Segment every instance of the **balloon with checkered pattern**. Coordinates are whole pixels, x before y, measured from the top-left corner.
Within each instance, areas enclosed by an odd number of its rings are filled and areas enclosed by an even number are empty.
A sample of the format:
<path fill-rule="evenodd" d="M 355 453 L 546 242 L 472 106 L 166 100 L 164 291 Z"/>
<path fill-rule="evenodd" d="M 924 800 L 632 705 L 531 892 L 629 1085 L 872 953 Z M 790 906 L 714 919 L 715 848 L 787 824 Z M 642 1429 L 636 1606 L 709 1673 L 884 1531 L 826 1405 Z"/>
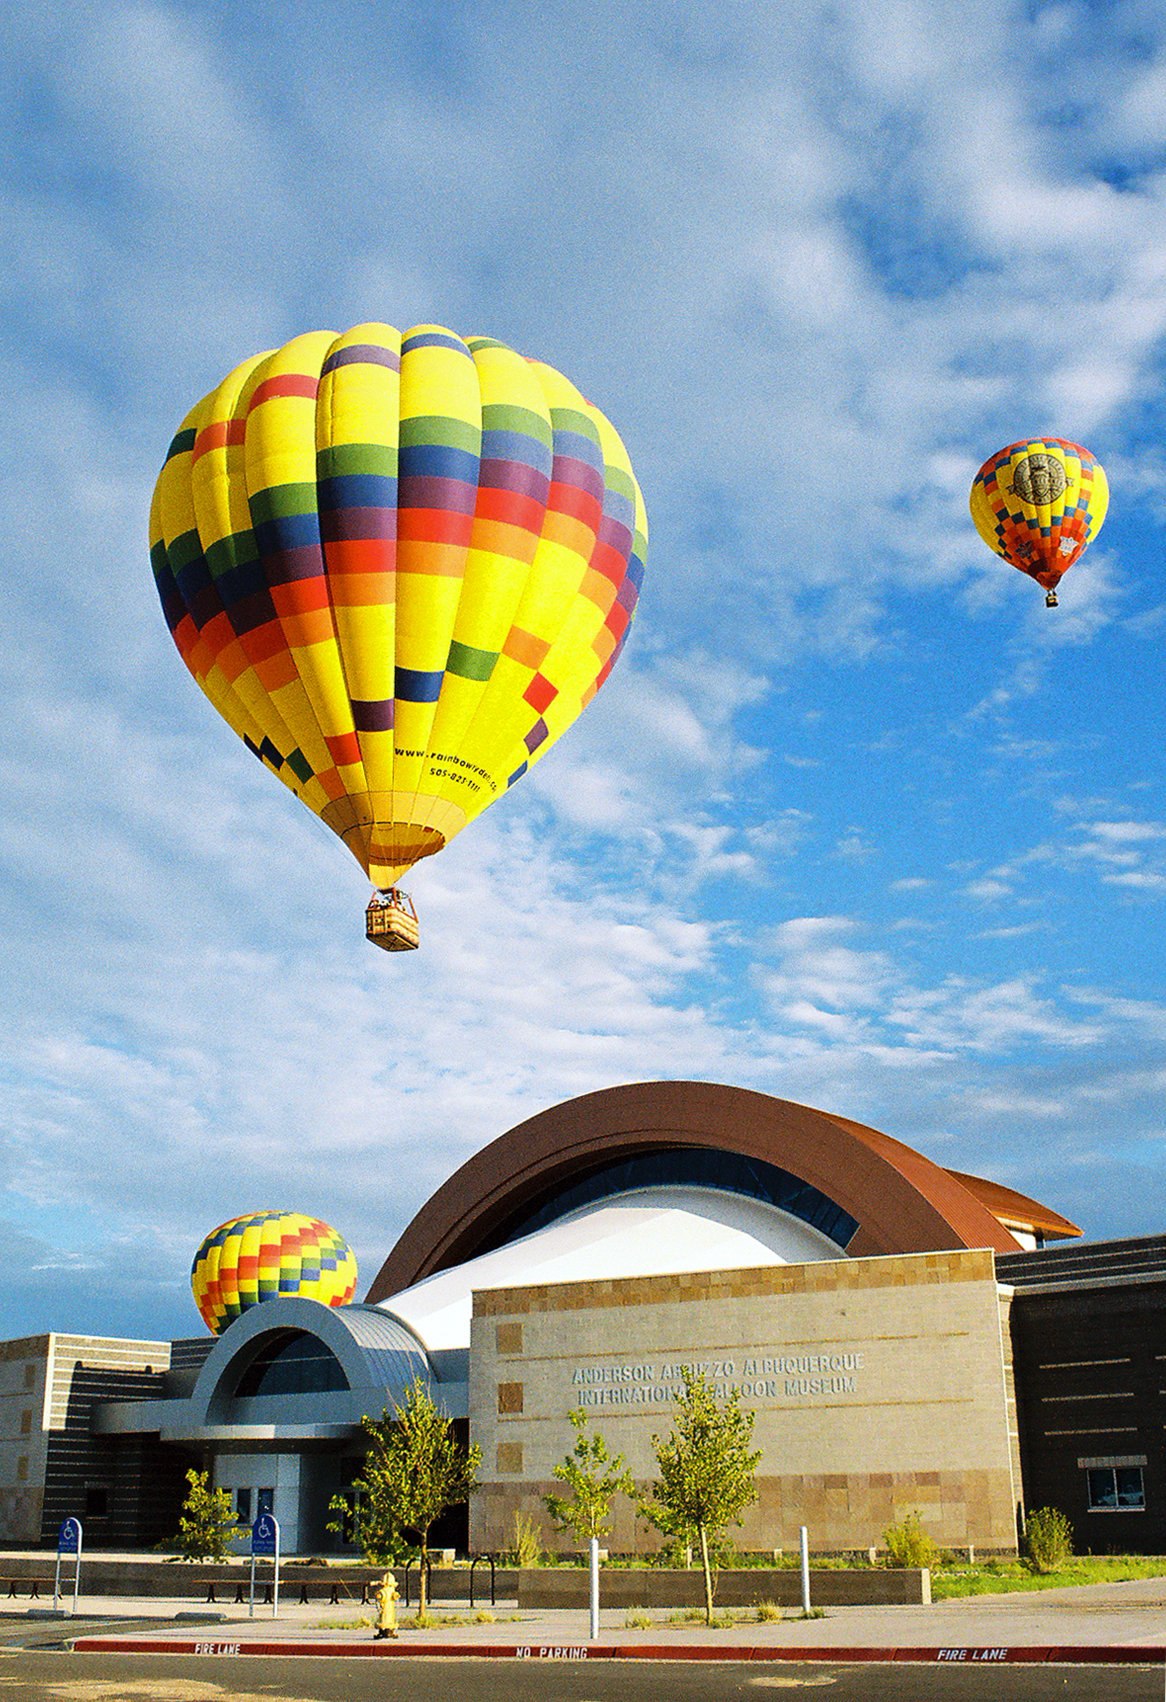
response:
<path fill-rule="evenodd" d="M 971 516 L 982 539 L 998 555 L 1046 589 L 1046 605 L 1057 606 L 1056 588 L 1061 578 L 1098 533 L 1107 512 L 1109 492 L 1105 472 L 1088 450 L 1067 440 L 1046 438 L 1024 440 L 1011 444 L 988 459 L 976 475 L 970 497 Z"/>
<path fill-rule="evenodd" d="M 299 1213 L 268 1210 L 248 1214 L 226 1221 L 205 1237 L 193 1259 L 191 1281 L 195 1302 L 210 1331 L 217 1335 L 252 1306 L 287 1297 L 306 1297 L 330 1306 L 348 1305 L 356 1292 L 357 1260 L 343 1237 L 323 1221 Z"/>
<path fill-rule="evenodd" d="M 436 852 L 541 758 L 604 684 L 623 646 L 643 576 L 647 529 L 643 499 L 624 446 L 610 422 L 561 374 L 486 337 L 463 338 L 435 324 L 402 331 L 368 322 L 339 335 L 315 331 L 240 365 L 190 411 L 171 445 L 155 489 L 150 526 L 152 566 L 166 619 L 181 656 L 203 691 L 258 758 L 345 842 L 377 888 L 388 893 L 412 865 Z"/>

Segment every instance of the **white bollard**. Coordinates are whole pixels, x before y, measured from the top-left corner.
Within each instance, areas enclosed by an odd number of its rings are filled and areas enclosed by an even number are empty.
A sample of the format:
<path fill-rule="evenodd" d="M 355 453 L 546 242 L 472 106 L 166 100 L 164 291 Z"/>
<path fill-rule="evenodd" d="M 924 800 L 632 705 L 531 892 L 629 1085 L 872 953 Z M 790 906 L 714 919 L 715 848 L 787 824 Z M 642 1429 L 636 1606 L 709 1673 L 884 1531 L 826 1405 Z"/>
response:
<path fill-rule="evenodd" d="M 807 1528 L 803 1525 L 800 1529 L 802 1599 L 803 1613 L 808 1616 L 811 1610 L 810 1591 L 808 1536 Z"/>
<path fill-rule="evenodd" d="M 590 1637 L 593 1642 L 599 1637 L 599 1544 L 597 1538 L 593 1537 L 590 1540 Z"/>

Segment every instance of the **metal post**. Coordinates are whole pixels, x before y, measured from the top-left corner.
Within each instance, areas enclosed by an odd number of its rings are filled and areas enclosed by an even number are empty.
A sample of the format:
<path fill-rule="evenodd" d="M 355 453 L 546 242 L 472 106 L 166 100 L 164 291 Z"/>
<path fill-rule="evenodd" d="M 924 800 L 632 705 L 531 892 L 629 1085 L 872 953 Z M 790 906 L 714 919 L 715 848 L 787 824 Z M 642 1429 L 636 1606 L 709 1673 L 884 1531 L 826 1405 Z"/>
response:
<path fill-rule="evenodd" d="M 255 1567 L 257 1555 L 272 1557 L 274 1568 L 271 1595 L 273 1609 L 272 1618 L 278 1615 L 280 1544 L 280 1530 L 278 1521 L 271 1513 L 264 1513 L 257 1518 L 251 1528 L 251 1559 L 249 1617 L 254 1617 Z"/>
<path fill-rule="evenodd" d="M 590 1637 L 593 1642 L 599 1637 L 599 1545 L 598 1538 L 593 1536 L 590 1540 Z"/>
<path fill-rule="evenodd" d="M 811 1610 L 809 1565 L 808 1534 L 806 1526 L 801 1526 L 800 1531 L 802 1600 L 803 1613 L 808 1616 Z"/>
<path fill-rule="evenodd" d="M 55 1613 L 59 1610 L 61 1562 L 63 1555 L 72 1554 L 74 1558 L 74 1573 L 72 1599 L 72 1614 L 76 1616 L 83 1535 L 80 1520 L 70 1517 L 62 1525 L 59 1532 L 54 1586 L 53 1609 Z"/>

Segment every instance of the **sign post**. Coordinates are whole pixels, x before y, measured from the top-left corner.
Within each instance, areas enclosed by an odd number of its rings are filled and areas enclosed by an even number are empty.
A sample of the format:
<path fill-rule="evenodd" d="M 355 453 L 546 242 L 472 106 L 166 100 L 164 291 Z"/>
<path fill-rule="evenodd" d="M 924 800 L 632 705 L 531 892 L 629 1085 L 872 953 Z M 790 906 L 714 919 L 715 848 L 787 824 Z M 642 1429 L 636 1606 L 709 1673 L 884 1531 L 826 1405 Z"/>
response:
<path fill-rule="evenodd" d="M 278 1615 L 279 1585 L 280 1535 L 278 1520 L 270 1513 L 263 1513 L 253 1523 L 251 1533 L 250 1600 L 249 1617 L 254 1618 L 255 1600 L 255 1565 L 257 1557 L 269 1557 L 273 1559 L 274 1570 L 272 1596 L 273 1618 Z"/>
<path fill-rule="evenodd" d="M 61 1572 L 62 1558 L 67 1555 L 74 1555 L 74 1572 L 72 1602 L 72 1614 L 76 1614 L 82 1546 L 82 1525 L 78 1519 L 70 1517 L 61 1525 L 58 1538 L 53 1605 L 54 1612 L 59 1610 Z"/>

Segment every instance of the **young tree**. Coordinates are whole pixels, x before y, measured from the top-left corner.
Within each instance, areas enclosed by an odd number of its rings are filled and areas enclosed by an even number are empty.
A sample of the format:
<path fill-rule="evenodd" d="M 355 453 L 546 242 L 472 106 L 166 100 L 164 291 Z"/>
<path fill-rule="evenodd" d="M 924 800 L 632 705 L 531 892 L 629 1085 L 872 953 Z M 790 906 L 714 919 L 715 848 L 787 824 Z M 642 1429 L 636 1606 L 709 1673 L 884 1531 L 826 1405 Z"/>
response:
<path fill-rule="evenodd" d="M 668 1438 L 652 1437 L 660 1474 L 641 1510 L 667 1535 L 680 1539 L 694 1535 L 699 1541 L 705 1585 L 706 1621 L 712 1621 L 713 1589 L 709 1545 L 719 1541 L 728 1525 L 739 1523 L 741 1513 L 758 1497 L 754 1474 L 762 1453 L 749 1451 L 756 1414 L 740 1410 L 740 1391 L 733 1389 L 721 1406 L 703 1375 L 685 1367 L 681 1370 L 684 1392 L 676 1397 L 676 1420 Z"/>
<path fill-rule="evenodd" d="M 190 1468 L 185 1475 L 190 1487 L 180 1515 L 178 1536 L 176 1542 L 184 1559 L 192 1561 L 227 1559 L 227 1535 L 236 1525 L 230 1492 L 225 1489 L 213 1490 L 209 1488 L 209 1473 Z"/>
<path fill-rule="evenodd" d="M 581 1548 L 610 1533 L 610 1503 L 616 1492 L 634 1498 L 635 1488 L 621 1452 L 612 1459 L 605 1439 L 600 1433 L 588 1434 L 586 1413 L 579 1408 L 568 1415 L 577 1433 L 574 1449 L 551 1472 L 570 1492 L 568 1496 L 546 1495 L 544 1500 L 556 1528 L 561 1531 L 570 1531 Z"/>
<path fill-rule="evenodd" d="M 419 1540 L 421 1562 L 419 1613 L 425 1615 L 429 1528 L 443 1511 L 465 1499 L 476 1487 L 482 1451 L 475 1445 L 464 1453 L 454 1439 L 451 1420 L 435 1406 L 426 1383 L 417 1378 L 391 1416 L 386 1409 L 378 1422 L 366 1416 L 361 1421 L 369 1443 L 362 1470 L 352 1484 L 359 1497 L 357 1536 L 370 1564 L 388 1566 L 399 1558 L 402 1538 L 414 1532 Z M 333 1510 L 347 1510 L 342 1497 L 332 1502 Z"/>
<path fill-rule="evenodd" d="M 1058 1509 L 1046 1507 L 1028 1513 L 1025 1521 L 1024 1536 L 1025 1554 L 1032 1569 L 1039 1573 L 1047 1573 L 1055 1570 L 1072 1556 L 1072 1525 L 1064 1513 Z"/>

